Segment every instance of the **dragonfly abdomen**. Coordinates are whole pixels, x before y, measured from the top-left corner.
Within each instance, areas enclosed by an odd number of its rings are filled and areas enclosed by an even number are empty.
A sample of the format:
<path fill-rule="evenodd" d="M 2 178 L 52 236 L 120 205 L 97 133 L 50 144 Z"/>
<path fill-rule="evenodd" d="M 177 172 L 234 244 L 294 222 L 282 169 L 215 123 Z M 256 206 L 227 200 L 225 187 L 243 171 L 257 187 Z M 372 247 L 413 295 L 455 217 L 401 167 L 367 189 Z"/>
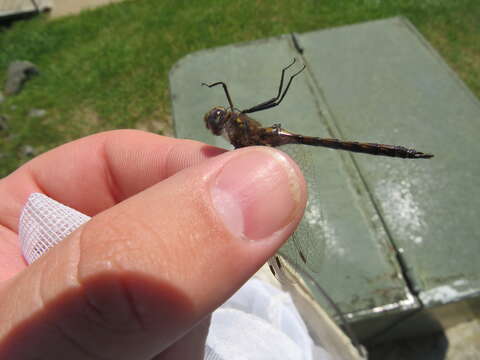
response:
<path fill-rule="evenodd" d="M 358 142 L 354 141 L 343 141 L 331 138 L 321 138 L 305 136 L 294 134 L 292 134 L 292 143 L 296 143 L 314 146 L 320 146 L 329 148 L 369 154 L 403 158 L 430 158 L 434 155 L 419 152 L 414 149 L 410 149 L 402 146 L 389 145 L 383 144 Z"/>

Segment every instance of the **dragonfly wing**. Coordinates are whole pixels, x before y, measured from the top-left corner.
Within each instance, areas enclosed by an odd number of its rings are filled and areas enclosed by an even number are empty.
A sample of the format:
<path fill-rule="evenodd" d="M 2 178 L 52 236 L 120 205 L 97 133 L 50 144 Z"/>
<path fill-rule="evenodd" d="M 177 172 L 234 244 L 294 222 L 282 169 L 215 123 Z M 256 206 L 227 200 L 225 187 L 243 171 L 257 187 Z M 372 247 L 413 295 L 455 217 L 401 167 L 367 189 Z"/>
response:
<path fill-rule="evenodd" d="M 320 169 L 317 169 L 312 159 L 311 154 L 306 147 L 295 145 L 287 145 L 280 148 L 287 153 L 299 164 L 301 168 L 307 183 L 309 197 L 305 214 L 299 226 L 296 231 L 285 245 L 279 251 L 280 255 L 290 263 L 295 268 L 300 267 L 305 270 L 316 273 L 320 271 L 323 261 L 323 256 L 325 252 L 325 246 L 328 240 L 328 226 L 321 208 L 318 182 L 320 178 Z"/>

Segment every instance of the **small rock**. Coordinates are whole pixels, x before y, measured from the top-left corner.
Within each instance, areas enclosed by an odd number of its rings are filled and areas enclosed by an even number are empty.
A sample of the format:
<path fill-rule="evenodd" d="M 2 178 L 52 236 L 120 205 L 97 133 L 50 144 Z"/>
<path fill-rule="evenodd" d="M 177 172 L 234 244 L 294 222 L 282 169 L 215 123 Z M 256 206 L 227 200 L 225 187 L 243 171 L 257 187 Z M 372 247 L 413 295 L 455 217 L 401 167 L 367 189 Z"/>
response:
<path fill-rule="evenodd" d="M 34 147 L 30 145 L 23 145 L 21 149 L 21 154 L 24 156 L 29 157 L 33 157 L 36 153 L 36 151 Z"/>
<path fill-rule="evenodd" d="M 38 68 L 32 63 L 28 61 L 13 61 L 9 66 L 7 72 L 5 86 L 5 95 L 11 95 L 18 94 L 21 90 L 24 83 L 30 78 L 35 75 L 39 74 Z"/>
<path fill-rule="evenodd" d="M 44 117 L 46 115 L 47 111 L 43 109 L 31 109 L 28 114 L 29 117 L 33 117 L 38 118 Z"/>

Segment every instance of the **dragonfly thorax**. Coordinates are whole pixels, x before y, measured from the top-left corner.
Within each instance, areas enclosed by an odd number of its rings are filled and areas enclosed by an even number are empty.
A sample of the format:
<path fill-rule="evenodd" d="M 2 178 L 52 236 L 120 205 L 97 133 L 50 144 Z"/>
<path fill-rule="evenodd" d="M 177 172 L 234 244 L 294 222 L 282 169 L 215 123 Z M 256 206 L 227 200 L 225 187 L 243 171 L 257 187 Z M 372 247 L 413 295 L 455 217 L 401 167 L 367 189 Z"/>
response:
<path fill-rule="evenodd" d="M 225 127 L 226 122 L 228 118 L 229 111 L 224 108 L 219 106 L 213 108 L 205 114 L 204 119 L 207 128 L 216 136 L 221 135 Z"/>

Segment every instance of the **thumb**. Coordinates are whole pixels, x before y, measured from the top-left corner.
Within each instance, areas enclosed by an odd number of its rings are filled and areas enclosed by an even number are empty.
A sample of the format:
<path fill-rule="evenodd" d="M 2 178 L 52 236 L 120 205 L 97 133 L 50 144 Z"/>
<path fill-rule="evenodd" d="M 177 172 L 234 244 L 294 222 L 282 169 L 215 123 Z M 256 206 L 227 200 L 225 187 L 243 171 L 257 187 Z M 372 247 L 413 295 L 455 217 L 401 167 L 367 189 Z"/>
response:
<path fill-rule="evenodd" d="M 305 183 L 299 169 L 290 158 L 279 151 L 264 147 L 251 147 L 223 154 L 180 172 L 99 214 L 12 280 L 0 295 L 0 358 L 17 359 L 29 358 L 62 359 L 150 359 L 160 354 L 184 336 L 212 311 L 232 295 L 288 238 L 300 221 L 306 201 Z"/>

